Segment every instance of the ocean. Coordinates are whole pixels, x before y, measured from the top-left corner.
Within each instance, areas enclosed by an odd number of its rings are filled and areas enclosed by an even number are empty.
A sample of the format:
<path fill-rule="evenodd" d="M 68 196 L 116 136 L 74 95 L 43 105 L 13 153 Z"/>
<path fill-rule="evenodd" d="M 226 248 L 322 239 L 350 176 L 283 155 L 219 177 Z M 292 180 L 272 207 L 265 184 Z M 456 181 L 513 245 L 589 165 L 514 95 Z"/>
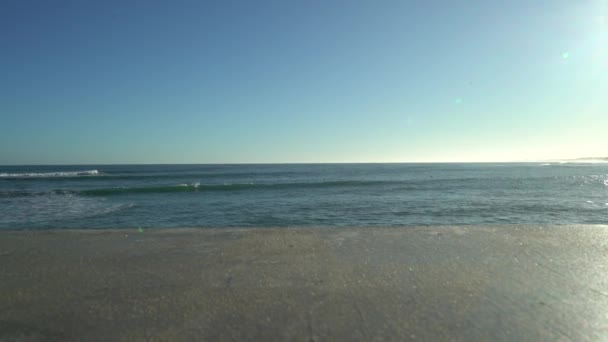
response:
<path fill-rule="evenodd" d="M 0 229 L 202 227 L 266 227 L 319 226 L 326 227 L 361 226 L 527 224 L 608 224 L 608 163 L 464 163 L 460 164 L 271 164 L 249 165 L 98 165 L 76 166 L 0 166 Z"/>

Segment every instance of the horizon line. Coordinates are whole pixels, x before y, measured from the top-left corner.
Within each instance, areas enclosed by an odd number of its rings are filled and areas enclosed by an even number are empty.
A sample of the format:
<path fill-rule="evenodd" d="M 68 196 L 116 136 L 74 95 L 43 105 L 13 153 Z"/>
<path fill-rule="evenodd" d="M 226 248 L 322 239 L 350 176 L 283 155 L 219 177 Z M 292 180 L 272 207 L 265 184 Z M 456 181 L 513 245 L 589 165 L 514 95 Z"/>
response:
<path fill-rule="evenodd" d="M 199 163 L 71 163 L 63 164 L 59 163 L 47 164 L 37 164 L 33 163 L 21 164 L 0 164 L 0 167 L 7 166 L 107 166 L 130 165 L 134 166 L 141 165 L 309 165 L 332 164 L 474 164 L 519 163 L 527 163 L 571 161 L 596 160 L 604 160 L 608 161 L 608 158 L 599 157 L 597 158 L 554 159 L 548 160 L 530 160 L 508 161 L 401 161 L 397 162 L 393 161 L 371 161 L 353 162 L 349 161 L 345 162 L 262 162 L 221 162 Z"/>

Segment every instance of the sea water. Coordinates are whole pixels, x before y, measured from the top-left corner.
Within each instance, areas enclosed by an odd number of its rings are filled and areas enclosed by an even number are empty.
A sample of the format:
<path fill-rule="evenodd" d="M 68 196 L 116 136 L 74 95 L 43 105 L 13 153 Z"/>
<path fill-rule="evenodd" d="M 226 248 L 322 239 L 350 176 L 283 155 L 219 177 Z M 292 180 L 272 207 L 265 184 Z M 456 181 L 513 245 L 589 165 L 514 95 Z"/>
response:
<path fill-rule="evenodd" d="M 608 163 L 468 163 L 464 164 L 310 164 L 218 165 L 98 165 L 76 166 L 0 166 L 0 229 L 188 227 L 356 226 L 517 224 L 522 223 L 545 224 L 608 224 Z"/>

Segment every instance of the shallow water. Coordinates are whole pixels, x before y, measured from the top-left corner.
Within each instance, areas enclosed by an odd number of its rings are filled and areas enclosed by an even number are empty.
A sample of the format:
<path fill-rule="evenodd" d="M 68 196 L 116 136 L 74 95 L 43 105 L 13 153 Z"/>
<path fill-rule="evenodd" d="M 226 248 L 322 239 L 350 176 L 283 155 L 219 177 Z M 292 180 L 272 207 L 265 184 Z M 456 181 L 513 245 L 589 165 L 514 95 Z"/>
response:
<path fill-rule="evenodd" d="M 510 163 L 506 164 L 300 164 L 278 165 L 172 165 L 0 166 L 0 228 L 200 227 L 253 226 L 365 226 L 537 223 L 549 224 L 608 223 L 608 163 Z"/>

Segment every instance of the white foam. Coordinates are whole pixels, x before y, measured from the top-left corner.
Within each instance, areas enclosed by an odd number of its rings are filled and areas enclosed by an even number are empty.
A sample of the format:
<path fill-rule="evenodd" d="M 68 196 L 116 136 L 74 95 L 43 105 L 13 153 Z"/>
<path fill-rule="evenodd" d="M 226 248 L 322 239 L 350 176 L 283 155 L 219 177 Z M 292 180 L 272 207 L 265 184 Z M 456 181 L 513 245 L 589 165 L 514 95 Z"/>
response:
<path fill-rule="evenodd" d="M 200 184 L 199 182 L 195 182 L 197 183 L 187 184 L 185 183 L 179 184 L 176 186 L 183 187 L 188 187 L 197 188 L 201 185 Z"/>
<path fill-rule="evenodd" d="M 0 173 L 0 177 L 23 178 L 27 178 L 36 177 L 40 178 L 57 177 L 64 177 L 87 176 L 95 176 L 99 175 L 99 170 L 85 170 L 83 171 L 57 172 L 39 173 Z"/>

